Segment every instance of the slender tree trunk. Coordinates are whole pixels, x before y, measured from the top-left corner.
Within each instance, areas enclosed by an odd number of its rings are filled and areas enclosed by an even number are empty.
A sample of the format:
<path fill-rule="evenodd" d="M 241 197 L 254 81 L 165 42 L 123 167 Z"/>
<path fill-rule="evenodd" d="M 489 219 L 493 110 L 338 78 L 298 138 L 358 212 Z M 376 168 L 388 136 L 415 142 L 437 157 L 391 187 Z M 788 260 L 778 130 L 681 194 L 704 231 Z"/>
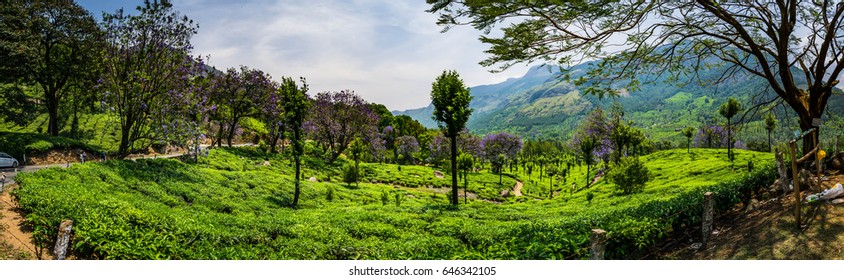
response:
<path fill-rule="evenodd" d="M 216 143 L 218 148 L 221 147 L 222 147 L 223 135 L 225 127 L 223 121 L 220 121 L 219 124 L 219 130 L 218 128 Z"/>
<path fill-rule="evenodd" d="M 458 195 L 457 172 L 457 160 L 456 162 L 457 154 L 456 135 L 450 137 L 451 139 L 450 143 L 451 149 L 451 158 L 452 192 L 452 201 L 453 206 L 458 204 Z"/>
<path fill-rule="evenodd" d="M 690 153 L 691 142 L 691 138 L 687 138 L 687 147 L 688 151 L 686 152 Z"/>
<path fill-rule="evenodd" d="M 731 163 L 733 161 L 732 150 L 731 152 L 732 146 L 731 127 L 731 122 L 729 118 L 728 119 L 727 127 L 728 133 L 728 141 L 727 145 L 728 151 L 728 158 Z"/>
<path fill-rule="evenodd" d="M 589 178 L 590 180 L 590 173 L 591 165 L 589 164 L 587 164 L 586 181 L 586 187 L 588 188 L 590 183 Z"/>
<path fill-rule="evenodd" d="M 293 207 L 297 207 L 300 194 L 300 171 L 301 165 L 300 157 L 302 153 L 302 143 L 300 143 L 301 133 L 298 129 L 294 128 L 294 137 L 293 141 L 294 149 L 295 175 L 294 173 L 294 187 L 295 185 L 294 196 Z"/>
<path fill-rule="evenodd" d="M 769 151 L 773 151 L 772 149 L 771 136 L 771 132 L 772 131 L 768 130 L 767 133 L 769 149 Z"/>
<path fill-rule="evenodd" d="M 229 147 L 232 147 L 232 142 L 236 128 L 236 122 L 231 124 L 230 125 L 229 130 L 227 136 L 227 143 Z"/>

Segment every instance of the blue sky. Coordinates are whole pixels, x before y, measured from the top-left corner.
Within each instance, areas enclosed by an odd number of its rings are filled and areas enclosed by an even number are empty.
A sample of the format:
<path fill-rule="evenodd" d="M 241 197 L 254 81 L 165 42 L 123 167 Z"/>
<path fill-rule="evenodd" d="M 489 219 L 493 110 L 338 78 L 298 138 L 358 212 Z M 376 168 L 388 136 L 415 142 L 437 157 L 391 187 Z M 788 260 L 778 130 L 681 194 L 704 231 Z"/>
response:
<path fill-rule="evenodd" d="M 486 48 L 478 39 L 480 32 L 468 27 L 457 27 L 444 34 L 435 23 L 436 15 L 424 12 L 429 6 L 422 1 L 360 0 L 344 1 L 338 0 L 310 1 L 262 0 L 233 1 L 211 0 L 173 0 L 174 8 L 199 24 L 199 33 L 192 38 L 196 55 L 210 55 L 210 64 L 222 69 L 243 65 L 263 70 L 278 80 L 283 76 L 307 77 L 312 95 L 318 92 L 351 89 L 369 101 L 384 104 L 392 111 L 426 106 L 430 101 L 430 87 L 436 76 L 446 69 L 456 69 L 469 86 L 498 83 L 512 77 L 523 76 L 528 66 L 518 65 L 504 72 L 493 74 L 477 63 L 487 57 L 483 52 Z M 118 1 L 88 0 L 78 2 L 99 19 L 103 11 L 111 13 L 123 6 L 125 11 L 132 11 L 144 1 Z"/>

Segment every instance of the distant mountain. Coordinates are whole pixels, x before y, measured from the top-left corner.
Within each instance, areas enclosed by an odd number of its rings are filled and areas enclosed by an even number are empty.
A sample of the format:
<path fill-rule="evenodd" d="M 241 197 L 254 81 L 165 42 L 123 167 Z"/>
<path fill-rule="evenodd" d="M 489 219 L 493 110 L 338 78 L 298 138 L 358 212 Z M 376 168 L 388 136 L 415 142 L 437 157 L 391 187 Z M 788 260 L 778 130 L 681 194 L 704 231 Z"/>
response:
<path fill-rule="evenodd" d="M 581 94 L 582 89 L 564 81 L 557 67 L 532 67 L 523 77 L 511 79 L 498 84 L 470 87 L 473 98 L 470 106 L 475 109 L 467 125 L 475 133 L 482 134 L 499 131 L 517 133 L 527 138 L 544 138 L 567 139 L 587 113 L 597 107 L 609 108 L 612 102 L 611 98 L 599 99 L 594 96 Z M 683 84 L 671 83 L 664 79 L 658 79 L 657 82 L 644 84 L 636 91 L 621 90 L 621 96 L 617 98 L 626 111 L 625 119 L 633 121 L 634 125 L 641 128 L 654 140 L 666 139 L 679 140 L 679 130 L 688 126 L 699 126 L 704 123 L 723 122 L 717 108 L 729 97 L 737 98 L 747 109 L 759 102 L 754 100 L 772 100 L 775 94 L 767 91 L 767 81 L 752 75 L 739 73 L 718 84 L 693 82 Z M 427 107 L 402 111 L 393 111 L 394 115 L 408 115 L 428 127 L 437 127 L 431 118 L 433 111 L 432 104 Z M 739 133 L 738 137 L 760 141 L 761 122 L 758 116 L 747 120 L 751 128 Z M 827 110 L 837 112 L 844 111 L 844 96 L 839 94 L 832 97 Z M 583 75 L 592 64 L 586 63 L 573 67 L 569 73 L 573 78 Z M 725 68 L 714 68 L 697 73 L 702 77 L 716 77 L 724 72 Z M 785 118 L 785 111 L 776 114 L 782 118 L 781 124 L 795 123 Z M 790 131 L 788 125 L 781 125 L 781 134 Z"/>

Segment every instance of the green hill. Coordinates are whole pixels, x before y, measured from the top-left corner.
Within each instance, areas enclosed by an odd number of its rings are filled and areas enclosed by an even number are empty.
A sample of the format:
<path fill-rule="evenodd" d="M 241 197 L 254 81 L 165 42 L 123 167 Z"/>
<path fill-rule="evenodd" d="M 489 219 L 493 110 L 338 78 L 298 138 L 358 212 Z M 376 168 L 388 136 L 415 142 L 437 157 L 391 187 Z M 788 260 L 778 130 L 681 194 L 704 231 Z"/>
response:
<path fill-rule="evenodd" d="M 470 174 L 469 190 L 480 196 L 456 207 L 449 206 L 442 187 L 449 179 L 434 177 L 432 167 L 383 164 L 363 164 L 365 182 L 358 186 L 339 183 L 341 162 L 327 164 L 316 158 L 306 158 L 304 170 L 305 177 L 316 177 L 320 182 L 303 181 L 302 202 L 297 210 L 289 208 L 293 187 L 290 157 L 246 149 L 215 149 L 197 165 L 170 159 L 155 159 L 78 164 L 66 169 L 52 168 L 18 175 L 20 187 L 15 193 L 35 236 L 46 236 L 39 245 L 50 246 L 50 237 L 56 235 L 56 224 L 66 218 L 74 221 L 73 253 L 77 258 L 140 259 L 580 259 L 588 257 L 588 233 L 596 226 L 607 230 L 611 239 L 608 245 L 608 258 L 630 258 L 632 252 L 646 248 L 686 223 L 698 220 L 704 192 L 712 190 L 717 209 L 729 209 L 740 201 L 740 194 L 771 184 L 773 176 L 772 154 L 738 150 L 735 166 L 727 161 L 724 150 L 705 149 L 661 151 L 641 158 L 654 175 L 641 194 L 621 195 L 603 181 L 587 189 L 571 194 L 562 193 L 551 199 L 530 193 L 539 193 L 546 184 L 525 184 L 525 197 L 502 199 L 502 205 L 486 200 L 497 194 L 497 190 L 484 192 L 497 181 L 497 176 L 484 172 Z M 575 168 L 568 181 L 582 180 L 583 168 Z M 751 173 L 745 168 L 747 160 L 755 162 L 757 167 Z M 513 186 L 513 180 L 505 180 L 505 187 Z"/>

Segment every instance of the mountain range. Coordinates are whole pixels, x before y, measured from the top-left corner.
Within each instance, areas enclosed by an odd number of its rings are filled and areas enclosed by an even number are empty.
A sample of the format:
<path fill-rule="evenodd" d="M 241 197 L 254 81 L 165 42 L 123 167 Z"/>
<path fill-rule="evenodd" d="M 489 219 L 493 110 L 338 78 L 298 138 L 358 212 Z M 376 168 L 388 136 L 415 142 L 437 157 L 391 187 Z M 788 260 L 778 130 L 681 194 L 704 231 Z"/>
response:
<path fill-rule="evenodd" d="M 501 83 L 471 87 L 470 92 L 473 97 L 470 107 L 474 110 L 466 126 L 474 133 L 483 134 L 500 131 L 516 133 L 530 139 L 543 138 L 567 139 L 587 113 L 597 107 L 603 108 L 608 112 L 614 98 L 599 99 L 595 96 L 582 94 L 583 88 L 573 85 L 563 78 L 558 67 L 534 66 L 522 77 L 509 79 Z M 718 112 L 719 105 L 730 97 L 737 98 L 747 109 L 763 101 L 775 99 L 774 93 L 767 89 L 767 81 L 756 76 L 742 73 L 737 73 L 728 79 L 719 83 L 695 82 L 677 83 L 661 78 L 649 83 L 644 83 L 635 91 L 619 90 L 620 95 L 615 99 L 624 107 L 626 119 L 643 130 L 653 140 L 680 140 L 679 130 L 685 127 L 724 122 Z M 437 124 L 432 120 L 433 106 L 429 105 L 422 108 L 391 112 L 395 115 L 407 115 L 428 127 L 435 128 Z M 763 134 L 760 114 L 749 114 L 742 119 L 748 129 L 739 132 L 738 137 L 761 139 Z M 779 133 L 784 135 L 795 129 L 797 125 L 785 108 L 779 107 L 773 110 L 780 121 Z M 827 111 L 844 112 L 844 97 L 839 93 L 830 98 Z M 572 79 L 585 74 L 592 63 L 584 63 L 568 69 Z M 717 77 L 726 69 L 715 67 L 697 72 L 700 77 Z M 797 79 L 798 83 L 806 83 Z"/>

